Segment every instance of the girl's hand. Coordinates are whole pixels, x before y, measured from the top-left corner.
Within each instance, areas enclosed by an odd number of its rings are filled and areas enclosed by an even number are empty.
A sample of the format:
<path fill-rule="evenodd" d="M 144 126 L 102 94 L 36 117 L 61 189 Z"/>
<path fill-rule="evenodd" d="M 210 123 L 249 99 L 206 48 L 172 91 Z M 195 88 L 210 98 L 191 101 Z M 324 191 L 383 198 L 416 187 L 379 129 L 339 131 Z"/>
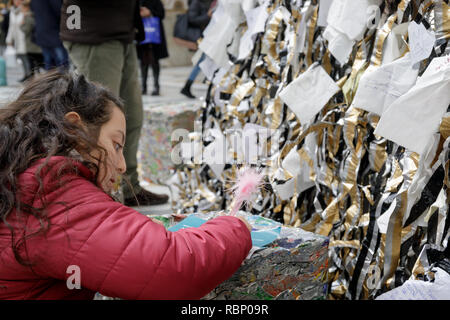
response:
<path fill-rule="evenodd" d="M 181 221 L 187 217 L 186 215 L 180 214 L 172 214 L 172 218 L 173 217 L 175 222 L 177 222 Z"/>
<path fill-rule="evenodd" d="M 161 225 L 164 226 L 164 223 L 161 221 L 157 219 L 151 218 L 150 218 L 152 221 Z"/>
<path fill-rule="evenodd" d="M 247 227 L 250 232 L 252 231 L 252 227 L 244 217 L 240 216 L 235 216 L 239 219 L 244 222 L 244 223 Z"/>

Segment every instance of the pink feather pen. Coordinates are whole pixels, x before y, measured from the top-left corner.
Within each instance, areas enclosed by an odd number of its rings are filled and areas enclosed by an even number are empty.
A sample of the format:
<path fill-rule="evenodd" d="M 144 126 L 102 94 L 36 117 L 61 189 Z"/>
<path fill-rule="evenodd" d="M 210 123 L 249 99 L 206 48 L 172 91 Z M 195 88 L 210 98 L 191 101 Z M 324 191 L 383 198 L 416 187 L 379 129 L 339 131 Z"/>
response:
<path fill-rule="evenodd" d="M 234 199 L 230 215 L 235 216 L 238 211 L 241 207 L 244 202 L 249 203 L 251 199 L 253 193 L 261 187 L 263 180 L 264 175 L 252 168 L 246 168 L 239 173 L 237 182 L 232 188 L 234 195 Z"/>

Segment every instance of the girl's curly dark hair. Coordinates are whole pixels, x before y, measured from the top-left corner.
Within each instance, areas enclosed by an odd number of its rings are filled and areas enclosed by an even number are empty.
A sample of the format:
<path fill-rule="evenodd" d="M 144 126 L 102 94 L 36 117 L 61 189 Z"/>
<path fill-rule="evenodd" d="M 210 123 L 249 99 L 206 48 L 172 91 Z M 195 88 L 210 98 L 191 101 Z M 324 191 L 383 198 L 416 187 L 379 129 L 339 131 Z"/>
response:
<path fill-rule="evenodd" d="M 50 156 L 64 156 L 70 158 L 77 152 L 90 155 L 93 150 L 101 150 L 101 156 L 90 162 L 83 163 L 93 170 L 97 182 L 99 163 L 106 164 L 107 158 L 106 150 L 97 144 L 101 126 L 110 120 L 113 103 L 124 112 L 122 101 L 101 85 L 87 81 L 85 77 L 74 73 L 56 69 L 27 82 L 16 100 L 5 107 L 0 107 L 0 223 L 4 223 L 9 229 L 11 233 L 11 244 L 16 260 L 23 265 L 34 265 L 21 256 L 20 249 L 26 250 L 26 240 L 35 235 L 45 233 L 50 226 L 50 222 L 46 214 L 41 169 L 49 165 Z M 39 186 L 36 196 L 40 198 L 43 207 L 36 208 L 20 199 L 19 186 L 17 180 L 19 175 L 32 165 L 37 159 L 46 159 L 35 173 Z M 8 218 L 15 208 L 16 216 L 31 215 L 38 219 L 40 223 L 40 229 L 30 234 L 20 232 L 8 222 Z M 65 115 L 72 111 L 78 113 L 85 126 L 83 128 L 66 120 Z M 53 177 L 57 182 L 72 167 L 70 161 L 57 170 L 57 176 Z"/>

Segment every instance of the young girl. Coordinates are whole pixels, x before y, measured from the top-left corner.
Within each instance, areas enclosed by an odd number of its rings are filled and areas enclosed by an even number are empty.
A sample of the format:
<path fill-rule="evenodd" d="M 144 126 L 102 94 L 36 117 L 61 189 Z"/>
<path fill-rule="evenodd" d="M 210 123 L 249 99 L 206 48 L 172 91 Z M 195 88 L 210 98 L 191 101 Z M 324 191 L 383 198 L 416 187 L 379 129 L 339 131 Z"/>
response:
<path fill-rule="evenodd" d="M 223 216 L 210 220 L 200 227 L 171 232 L 138 212 L 117 202 L 109 195 L 118 176 L 126 171 L 126 166 L 122 151 L 125 139 L 125 119 L 122 102 L 101 86 L 89 82 L 82 76 L 55 70 L 28 82 L 16 101 L 0 111 L 0 299 L 92 299 L 96 293 L 124 299 L 199 299 L 233 274 L 239 267 L 251 248 L 250 228 L 245 220 L 229 216 Z M 76 281 L 74 277 L 79 277 L 81 288 L 70 289 Z"/>

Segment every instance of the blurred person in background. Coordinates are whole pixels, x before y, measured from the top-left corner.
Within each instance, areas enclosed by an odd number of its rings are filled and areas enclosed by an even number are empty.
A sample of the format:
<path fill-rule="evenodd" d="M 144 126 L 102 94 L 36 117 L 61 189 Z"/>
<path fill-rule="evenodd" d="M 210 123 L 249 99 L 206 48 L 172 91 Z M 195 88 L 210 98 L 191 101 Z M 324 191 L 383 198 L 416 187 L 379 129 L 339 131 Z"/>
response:
<path fill-rule="evenodd" d="M 35 25 L 33 33 L 33 38 L 36 44 L 41 47 L 44 60 L 44 66 L 46 70 L 49 70 L 56 67 L 68 68 L 69 64 L 69 61 L 67 52 L 63 45 L 59 35 L 60 31 L 61 12 L 62 0 L 31 0 L 31 9 L 34 15 L 35 21 Z"/>
<path fill-rule="evenodd" d="M 43 64 L 43 58 L 41 48 L 34 42 L 33 38 L 33 32 L 35 25 L 35 21 L 34 16 L 30 8 L 30 0 L 24 0 L 21 7 L 24 16 L 23 21 L 20 27 L 23 32 L 24 32 L 26 41 L 26 53 L 28 58 L 29 68 L 29 72 L 26 77 L 26 79 L 32 77 L 35 73 L 39 73 L 39 69 Z"/>
<path fill-rule="evenodd" d="M 8 30 L 9 24 L 9 11 L 7 8 L 5 3 L 0 3 L 0 55 L 3 55 L 3 53 L 6 47 L 6 38 Z"/>
<path fill-rule="evenodd" d="M 126 140 L 124 148 L 124 153 L 127 169 L 125 177 L 129 183 L 123 185 L 124 204 L 128 206 L 165 204 L 168 200 L 168 195 L 156 194 L 146 190 L 140 186 L 137 169 L 137 153 L 143 118 L 143 108 L 136 47 L 134 40 L 141 41 L 145 39 L 145 34 L 138 0 L 118 0 L 114 1 L 104 0 L 89 1 L 85 0 L 64 0 L 61 10 L 60 36 L 77 71 L 85 76 L 90 80 L 102 84 L 123 100 L 126 117 Z M 68 28 L 67 22 L 70 16 L 67 12 L 67 8 L 72 5 L 79 6 L 82 18 L 80 28 Z"/>
<path fill-rule="evenodd" d="M 153 80 L 153 87 L 152 96 L 158 96 L 160 93 L 160 86 L 159 82 L 160 68 L 159 60 L 169 56 L 167 48 L 165 33 L 162 21 L 165 16 L 165 11 L 163 5 L 160 0 L 140 0 L 140 14 L 142 18 L 153 16 L 159 18 L 159 23 L 161 43 L 157 44 L 155 43 L 137 44 L 137 52 L 140 63 L 142 82 L 142 93 L 147 95 L 147 79 L 149 66 L 152 66 Z"/>
<path fill-rule="evenodd" d="M 210 21 L 213 12 L 217 4 L 217 0 L 192 0 L 189 5 L 188 12 L 188 16 L 189 24 L 198 27 L 203 31 L 207 26 Z M 194 99 L 195 97 L 191 92 L 191 87 L 193 83 L 198 75 L 200 71 L 200 63 L 205 59 L 205 54 L 203 53 L 192 70 L 184 86 L 180 92 L 189 98 Z"/>
<path fill-rule="evenodd" d="M 19 58 L 22 63 L 24 74 L 23 78 L 17 81 L 22 82 L 26 80 L 31 71 L 31 67 L 26 52 L 26 44 L 25 33 L 21 30 L 20 26 L 22 25 L 24 16 L 21 7 L 23 0 L 13 0 L 12 5 L 10 9 L 9 20 L 9 26 L 7 35 L 6 40 L 6 45 L 14 47 L 16 53 L 16 57 Z"/>

